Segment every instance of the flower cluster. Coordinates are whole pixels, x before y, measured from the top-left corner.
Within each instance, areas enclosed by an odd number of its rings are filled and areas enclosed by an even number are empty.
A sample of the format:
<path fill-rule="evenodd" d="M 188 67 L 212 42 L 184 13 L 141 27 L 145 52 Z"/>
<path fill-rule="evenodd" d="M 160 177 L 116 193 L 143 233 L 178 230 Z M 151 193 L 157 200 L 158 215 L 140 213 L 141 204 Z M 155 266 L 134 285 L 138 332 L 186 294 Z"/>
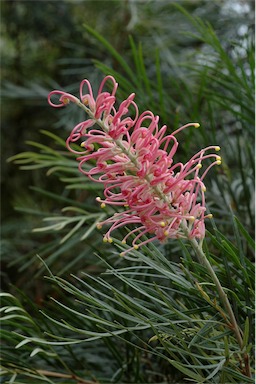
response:
<path fill-rule="evenodd" d="M 130 235 L 133 239 L 132 244 L 135 249 L 142 245 L 155 239 L 162 241 L 169 238 L 177 238 L 181 237 L 203 239 L 205 235 L 204 219 L 212 215 L 206 215 L 205 199 L 204 193 L 206 189 L 203 181 L 210 168 L 216 164 L 221 164 L 221 157 L 212 151 L 219 151 L 219 146 L 210 146 L 202 149 L 184 164 L 180 162 L 174 163 L 173 158 L 178 148 L 177 133 L 189 126 L 199 127 L 199 123 L 188 123 L 168 135 L 166 126 L 159 127 L 159 117 L 148 111 L 139 114 L 138 108 L 134 100 L 135 94 L 132 94 L 117 107 L 115 94 L 119 85 L 112 76 L 106 76 L 101 84 L 96 99 L 93 95 L 92 89 L 88 80 L 82 80 L 80 87 L 80 99 L 68 93 L 56 90 L 50 93 L 48 99 L 51 106 L 58 107 L 64 106 L 70 102 L 74 102 L 84 109 L 89 118 L 78 124 L 73 130 L 67 140 L 67 148 L 78 155 L 79 170 L 92 180 L 104 184 L 104 199 L 96 198 L 103 208 L 108 204 L 123 207 L 122 211 L 114 215 L 98 225 L 98 229 L 107 223 L 110 227 L 104 237 L 104 241 L 112 242 L 111 234 L 117 228 L 131 224 L 135 224 L 135 229 L 131 230 L 123 240 L 124 244 Z M 201 169 L 206 158 L 214 160 L 202 172 Z M 112 83 L 112 92 L 104 91 L 104 87 L 107 81 Z M 59 99 L 56 105 L 51 99 L 54 95 Z M 75 144 L 79 143 L 81 150 L 77 150 Z M 142 241 L 143 235 L 149 235 L 146 240 Z M 88 168 L 91 159 L 94 165 Z"/>

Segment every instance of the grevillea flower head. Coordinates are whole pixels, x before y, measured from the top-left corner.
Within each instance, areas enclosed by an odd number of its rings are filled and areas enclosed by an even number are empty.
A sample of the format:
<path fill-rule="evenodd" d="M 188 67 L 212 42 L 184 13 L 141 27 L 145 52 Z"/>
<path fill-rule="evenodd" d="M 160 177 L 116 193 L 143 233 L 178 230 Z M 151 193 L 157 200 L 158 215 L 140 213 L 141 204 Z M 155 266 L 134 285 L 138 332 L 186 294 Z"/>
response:
<path fill-rule="evenodd" d="M 93 95 L 92 88 L 88 80 L 83 80 L 80 87 L 80 99 L 68 93 L 56 90 L 51 92 L 48 97 L 49 104 L 55 107 L 61 107 L 71 102 L 78 104 L 88 114 L 88 119 L 75 126 L 66 142 L 68 149 L 77 155 L 79 170 L 93 181 L 100 183 L 104 186 L 104 198 L 96 198 L 103 208 L 108 204 L 122 207 L 121 211 L 98 224 L 98 229 L 107 224 L 109 228 L 104 237 L 104 242 L 112 242 L 112 232 L 121 227 L 129 225 L 136 226 L 122 239 L 125 244 L 129 236 L 133 238 L 132 245 L 135 249 L 148 242 L 155 240 L 164 241 L 169 238 L 196 238 L 201 241 L 205 235 L 205 227 L 204 220 L 212 215 L 206 215 L 204 178 L 212 166 L 221 164 L 221 158 L 216 153 L 220 148 L 214 145 L 202 149 L 194 155 L 184 164 L 180 162 L 175 163 L 173 159 L 178 147 L 178 142 L 176 135 L 182 130 L 190 126 L 199 127 L 199 123 L 189 123 L 168 134 L 166 125 L 159 127 L 159 117 L 154 115 L 151 111 L 146 111 L 140 114 L 134 99 L 136 94 L 132 94 L 116 108 L 116 93 L 118 85 L 112 76 L 106 76 L 100 86 L 96 99 Z M 112 83 L 112 92 L 103 91 L 107 81 Z M 203 168 L 205 159 L 213 159 L 209 166 Z M 52 96 L 58 96 L 59 100 L 56 104 L 52 102 Z M 74 149 L 74 143 L 81 145 L 81 150 Z M 142 241 L 143 235 L 147 235 L 147 240 Z M 94 159 L 94 166 L 88 167 Z M 86 85 L 88 92 L 83 92 Z"/>

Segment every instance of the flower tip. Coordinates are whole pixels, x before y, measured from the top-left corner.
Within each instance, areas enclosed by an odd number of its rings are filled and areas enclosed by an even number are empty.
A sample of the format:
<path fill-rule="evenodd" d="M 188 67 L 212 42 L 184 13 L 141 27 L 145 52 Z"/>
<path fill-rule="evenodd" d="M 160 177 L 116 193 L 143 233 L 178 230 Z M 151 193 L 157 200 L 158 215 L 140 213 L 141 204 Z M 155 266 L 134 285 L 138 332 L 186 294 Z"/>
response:
<path fill-rule="evenodd" d="M 96 197 L 96 201 L 102 204 L 100 206 L 101 208 L 105 208 L 106 206 L 107 205 L 103 202 L 102 201 L 100 197 Z"/>
<path fill-rule="evenodd" d="M 217 165 L 221 165 L 221 160 L 222 160 L 220 156 L 217 156 L 216 159 L 217 160 L 216 163 Z"/>
<path fill-rule="evenodd" d="M 89 101 L 88 98 L 84 97 L 82 100 L 82 105 L 83 103 L 86 107 L 87 106 L 89 105 Z"/>
<path fill-rule="evenodd" d="M 70 101 L 67 97 L 63 97 L 62 100 L 63 104 L 67 105 L 68 103 L 69 105 Z"/>
<path fill-rule="evenodd" d="M 201 127 L 200 126 L 200 124 L 198 123 L 194 123 L 194 127 L 197 128 Z"/>

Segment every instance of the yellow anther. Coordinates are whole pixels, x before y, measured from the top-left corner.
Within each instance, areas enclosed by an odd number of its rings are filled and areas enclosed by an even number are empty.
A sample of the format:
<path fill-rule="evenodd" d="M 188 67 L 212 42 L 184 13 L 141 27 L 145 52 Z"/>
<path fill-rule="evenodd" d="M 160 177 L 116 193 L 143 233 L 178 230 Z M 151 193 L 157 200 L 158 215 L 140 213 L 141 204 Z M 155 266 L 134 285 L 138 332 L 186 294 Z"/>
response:
<path fill-rule="evenodd" d="M 103 226 L 99 223 L 97 223 L 96 227 L 97 229 L 101 229 L 102 227 Z"/>
<path fill-rule="evenodd" d="M 160 221 L 160 226 L 163 227 L 165 227 L 166 224 L 163 220 L 161 223 Z"/>
<path fill-rule="evenodd" d="M 102 209 L 106 207 L 106 204 L 105 203 L 101 203 L 101 207 Z"/>
<path fill-rule="evenodd" d="M 218 146 L 216 146 L 215 149 L 216 151 L 220 151 L 221 148 Z"/>
<path fill-rule="evenodd" d="M 169 234 L 169 233 L 166 229 L 166 231 L 164 231 L 164 235 L 166 238 Z"/>
<path fill-rule="evenodd" d="M 139 247 L 137 244 L 134 244 L 133 247 L 136 251 Z"/>
<path fill-rule="evenodd" d="M 104 235 L 103 240 L 103 242 L 106 243 L 108 242 L 107 236 L 106 238 Z"/>
<path fill-rule="evenodd" d="M 126 240 L 122 240 L 122 244 L 126 244 Z"/>
<path fill-rule="evenodd" d="M 81 147 L 85 147 L 85 142 L 82 142 L 80 145 Z"/>
<path fill-rule="evenodd" d="M 219 161 L 221 161 L 221 159 L 222 161 L 221 156 L 216 156 L 216 160 Z"/>
<path fill-rule="evenodd" d="M 206 191 L 206 187 L 204 186 L 203 185 L 201 189 L 204 193 Z"/>
<path fill-rule="evenodd" d="M 110 236 L 107 241 L 110 243 L 114 242 L 113 241 L 113 240 Z"/>
<path fill-rule="evenodd" d="M 195 217 L 194 216 L 190 216 L 188 219 L 189 221 L 194 222 L 195 221 Z"/>
<path fill-rule="evenodd" d="M 84 97 L 83 102 L 84 105 L 88 105 L 89 103 L 88 104 L 88 100 L 89 99 L 85 98 Z"/>
<path fill-rule="evenodd" d="M 64 104 L 69 104 L 70 100 L 67 98 L 65 97 L 62 99 L 63 103 Z"/>
<path fill-rule="evenodd" d="M 101 198 L 100 197 L 96 197 L 96 201 L 100 202 L 101 200 Z"/>
<path fill-rule="evenodd" d="M 221 160 L 217 160 L 216 163 L 217 165 L 221 165 Z"/>
<path fill-rule="evenodd" d="M 124 257 L 124 252 L 121 252 L 119 255 L 120 257 Z"/>
<path fill-rule="evenodd" d="M 195 123 L 194 126 L 195 128 L 199 128 L 200 126 L 200 124 L 199 123 Z"/>
<path fill-rule="evenodd" d="M 204 216 L 210 219 L 214 216 L 211 214 L 206 215 L 208 216 Z"/>
<path fill-rule="evenodd" d="M 201 169 L 202 168 L 202 164 L 200 163 L 198 164 L 197 164 L 196 168 L 199 169 Z"/>

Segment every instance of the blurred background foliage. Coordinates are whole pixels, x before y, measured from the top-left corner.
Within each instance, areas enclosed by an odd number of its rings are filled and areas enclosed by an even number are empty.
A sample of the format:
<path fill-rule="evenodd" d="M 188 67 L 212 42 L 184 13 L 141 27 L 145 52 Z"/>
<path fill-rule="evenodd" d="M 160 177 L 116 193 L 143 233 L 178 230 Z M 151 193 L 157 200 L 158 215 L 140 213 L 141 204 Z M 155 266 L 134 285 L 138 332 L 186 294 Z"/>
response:
<path fill-rule="evenodd" d="M 218 230 L 224 234 L 234 252 L 241 248 L 250 261 L 254 250 L 243 240 L 235 240 L 238 230 L 232 218 L 233 212 L 242 224 L 244 230 L 254 237 L 254 2 L 245 0 L 143 1 L 124 0 L 104 1 L 99 0 L 28 1 L 1 1 L 1 44 L 2 52 L 1 91 L 2 119 L 1 139 L 2 173 L 1 187 L 2 208 L 1 271 L 3 288 L 13 293 L 21 289 L 27 297 L 24 304 L 30 308 L 35 304 L 44 308 L 49 295 L 57 296 L 61 295 L 55 285 L 47 284 L 41 278 L 45 271 L 37 254 L 44 260 L 54 274 L 70 279 L 70 273 L 81 274 L 86 271 L 94 276 L 107 268 L 101 259 L 95 257 L 95 253 L 116 264 L 116 248 L 101 246 L 102 234 L 93 229 L 101 214 L 94 200 L 100 191 L 78 173 L 74 159 L 65 149 L 65 140 L 73 126 L 82 120 L 82 113 L 73 107 L 62 110 L 53 110 L 47 103 L 47 94 L 53 89 L 62 89 L 77 94 L 79 82 L 87 77 L 96 89 L 105 74 L 113 74 L 120 84 L 119 100 L 135 92 L 140 111 L 151 109 L 171 130 L 189 121 L 198 121 L 203 127 L 196 131 L 192 129 L 180 134 L 181 147 L 178 154 L 182 160 L 187 159 L 202 146 L 220 144 L 223 167 L 213 170 L 206 181 L 208 207 L 214 215 Z M 175 243 L 162 247 L 163 253 L 178 263 L 182 245 Z M 119 376 L 129 381 L 128 369 L 142 364 L 136 348 L 131 354 L 133 363 L 125 368 Z M 223 249 L 216 247 L 216 240 L 208 242 L 209 252 L 215 252 L 216 262 L 221 262 Z M 146 357 L 146 371 L 158 372 L 156 366 L 148 367 L 152 359 Z M 180 372 L 174 370 L 171 375 L 175 383 L 181 380 Z M 167 379 L 171 381 L 165 359 L 161 360 Z M 223 269 L 223 282 L 227 279 L 229 259 Z M 165 379 L 153 373 L 151 379 L 160 382 Z M 115 369 L 108 366 L 109 372 L 99 373 L 110 377 Z M 127 290 L 125 283 L 119 281 L 120 287 Z M 144 381 L 151 376 L 143 373 Z M 20 172 L 14 162 L 24 170 Z M 115 356 L 114 346 L 109 345 Z M 82 362 L 76 361 L 79 368 Z"/>

